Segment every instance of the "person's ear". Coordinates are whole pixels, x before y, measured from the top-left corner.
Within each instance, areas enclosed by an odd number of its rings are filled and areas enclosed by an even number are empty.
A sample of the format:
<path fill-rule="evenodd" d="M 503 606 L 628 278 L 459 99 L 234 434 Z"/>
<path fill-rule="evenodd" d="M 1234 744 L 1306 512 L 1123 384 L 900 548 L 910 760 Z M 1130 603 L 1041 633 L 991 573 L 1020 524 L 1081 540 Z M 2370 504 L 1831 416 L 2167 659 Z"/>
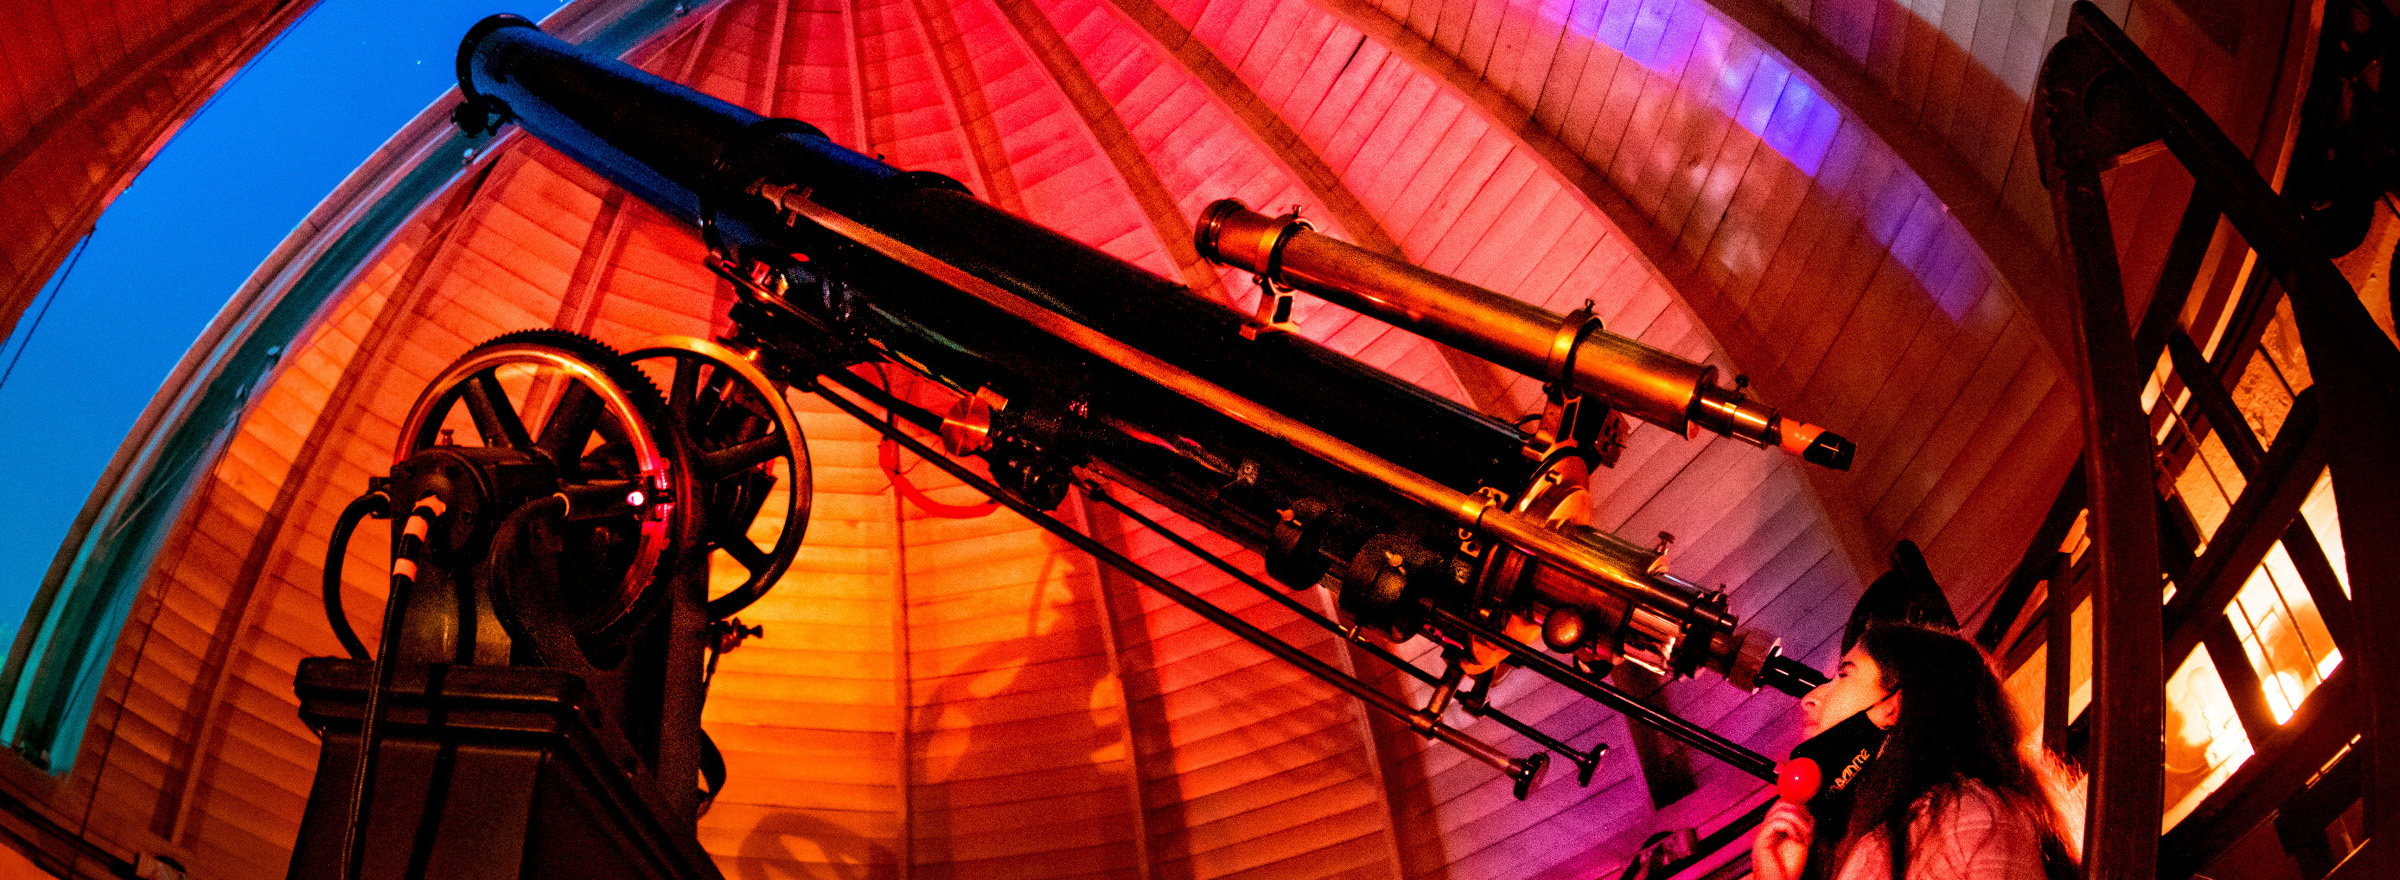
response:
<path fill-rule="evenodd" d="M 1896 724 L 1900 711 L 1901 691 L 1894 690 L 1884 698 L 1868 708 L 1867 713 L 1868 720 L 1880 728 L 1889 729 Z"/>

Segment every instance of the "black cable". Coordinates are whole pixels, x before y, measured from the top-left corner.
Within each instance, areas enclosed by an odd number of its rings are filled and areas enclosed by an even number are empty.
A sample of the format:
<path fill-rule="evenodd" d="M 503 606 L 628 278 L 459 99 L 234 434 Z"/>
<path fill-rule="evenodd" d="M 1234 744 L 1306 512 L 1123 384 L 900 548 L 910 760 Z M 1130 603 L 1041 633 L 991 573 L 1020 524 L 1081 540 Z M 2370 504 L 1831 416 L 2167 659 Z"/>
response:
<path fill-rule="evenodd" d="M 899 399 L 892 389 L 892 384 L 887 369 L 887 364 L 879 361 L 873 364 L 882 387 L 884 399 L 897 402 Z M 898 430 L 895 423 L 898 415 L 897 408 L 887 405 L 885 409 L 885 434 Z M 904 468 L 894 471 L 893 476 L 906 477 L 918 465 L 912 462 Z"/>
<path fill-rule="evenodd" d="M 417 502 L 395 550 L 390 592 L 378 648 L 372 663 L 373 673 L 359 735 L 359 753 L 353 778 L 349 820 L 345 826 L 341 857 L 345 879 L 359 880 L 363 854 L 358 845 L 369 803 L 384 692 L 390 688 L 397 647 L 417 569 L 417 556 L 421 553 L 433 521 L 439 519 L 447 505 L 437 497 L 430 494 Z"/>
<path fill-rule="evenodd" d="M 367 517 L 383 518 L 389 516 L 389 496 L 377 490 L 354 500 L 341 512 L 330 538 L 322 583 L 323 600 L 329 625 L 351 658 L 363 662 L 370 662 L 373 658 L 350 624 L 342 607 L 342 573 L 348 544 L 357 525 Z"/>
<path fill-rule="evenodd" d="M 90 244 L 95 229 L 87 232 L 70 259 L 51 284 L 51 295 L 45 300 L 22 336 L 20 345 L 4 370 L 0 370 L 0 388 L 4 388 L 15 367 L 30 344 L 33 336 L 48 311 L 62 293 L 66 282 Z"/>
<path fill-rule="evenodd" d="M 555 570 L 544 563 L 534 566 L 520 564 L 519 543 L 538 515 L 566 516 L 570 505 L 566 495 L 555 494 L 525 502 L 504 517 L 494 531 L 482 566 L 501 611 L 502 625 L 531 643 L 545 665 L 585 674 L 595 671 L 579 646 L 574 625 L 559 613 L 564 604 Z M 533 569 L 531 577 L 518 577 L 522 569 Z"/>

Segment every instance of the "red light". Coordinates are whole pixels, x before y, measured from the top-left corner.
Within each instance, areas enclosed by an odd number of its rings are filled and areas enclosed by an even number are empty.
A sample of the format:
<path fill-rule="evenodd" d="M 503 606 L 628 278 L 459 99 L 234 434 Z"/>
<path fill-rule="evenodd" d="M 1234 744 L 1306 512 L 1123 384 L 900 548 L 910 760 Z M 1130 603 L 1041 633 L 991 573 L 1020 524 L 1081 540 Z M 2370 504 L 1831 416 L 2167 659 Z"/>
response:
<path fill-rule="evenodd" d="M 1778 796 L 1784 801 L 1797 804 L 1804 804 L 1813 798 L 1822 787 L 1822 773 L 1816 762 L 1807 758 L 1797 758 L 1783 764 L 1779 769 L 1777 783 Z"/>

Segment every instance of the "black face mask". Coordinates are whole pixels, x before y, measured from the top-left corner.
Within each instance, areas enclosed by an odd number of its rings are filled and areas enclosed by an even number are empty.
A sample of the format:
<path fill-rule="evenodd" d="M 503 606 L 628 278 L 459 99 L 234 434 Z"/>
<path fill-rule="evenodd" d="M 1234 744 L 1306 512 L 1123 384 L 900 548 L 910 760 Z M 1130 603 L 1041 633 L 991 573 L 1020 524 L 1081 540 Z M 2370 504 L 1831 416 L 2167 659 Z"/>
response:
<path fill-rule="evenodd" d="M 1851 788 L 1878 754 L 1887 732 L 1868 718 L 1870 709 L 1863 709 L 1795 747 L 1787 767 L 1807 760 L 1815 763 L 1820 782 L 1814 796 L 1805 800 L 1805 806 L 1815 821 L 1818 834 L 1838 839 L 1845 833 L 1852 797 Z"/>
<path fill-rule="evenodd" d="M 1821 789 L 1818 800 L 1822 800 L 1824 795 L 1842 795 L 1877 754 L 1887 732 L 1868 718 L 1871 707 L 1854 714 L 1797 745 L 1791 754 L 1794 761 L 1805 759 L 1813 761 L 1821 775 Z"/>

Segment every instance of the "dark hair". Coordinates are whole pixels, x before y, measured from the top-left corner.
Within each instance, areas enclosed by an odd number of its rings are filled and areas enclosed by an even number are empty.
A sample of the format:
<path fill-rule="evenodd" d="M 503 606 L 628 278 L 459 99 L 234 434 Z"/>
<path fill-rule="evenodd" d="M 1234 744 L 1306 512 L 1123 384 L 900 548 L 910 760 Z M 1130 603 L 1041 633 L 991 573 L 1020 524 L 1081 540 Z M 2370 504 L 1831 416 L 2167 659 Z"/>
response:
<path fill-rule="evenodd" d="M 1845 653 L 1856 644 L 1869 625 L 1886 622 L 1899 622 L 1955 631 L 1958 625 L 1945 593 L 1931 572 L 1927 562 L 1915 542 L 1903 539 L 1896 543 L 1891 554 L 1891 569 L 1870 583 L 1855 605 L 1844 630 L 1841 646 Z"/>
<path fill-rule="evenodd" d="M 2064 773 L 2053 758 L 2031 746 L 1988 658 L 1975 644 L 1949 630 L 1909 624 L 1877 624 L 1863 631 L 1859 642 L 1881 671 L 1882 687 L 1901 692 L 1898 716 L 1876 760 L 1863 772 L 1842 829 L 1821 829 L 1810 862 L 1818 876 L 1832 876 L 1839 867 L 1831 861 L 1878 826 L 1885 830 L 1895 880 L 1906 876 L 1909 818 L 1916 801 L 1929 795 L 1936 810 L 1970 780 L 1988 788 L 2004 805 L 2036 826 L 2047 872 L 2053 877 L 2074 877 L 2074 858 L 2066 842 L 2070 837 L 2059 804 Z"/>

